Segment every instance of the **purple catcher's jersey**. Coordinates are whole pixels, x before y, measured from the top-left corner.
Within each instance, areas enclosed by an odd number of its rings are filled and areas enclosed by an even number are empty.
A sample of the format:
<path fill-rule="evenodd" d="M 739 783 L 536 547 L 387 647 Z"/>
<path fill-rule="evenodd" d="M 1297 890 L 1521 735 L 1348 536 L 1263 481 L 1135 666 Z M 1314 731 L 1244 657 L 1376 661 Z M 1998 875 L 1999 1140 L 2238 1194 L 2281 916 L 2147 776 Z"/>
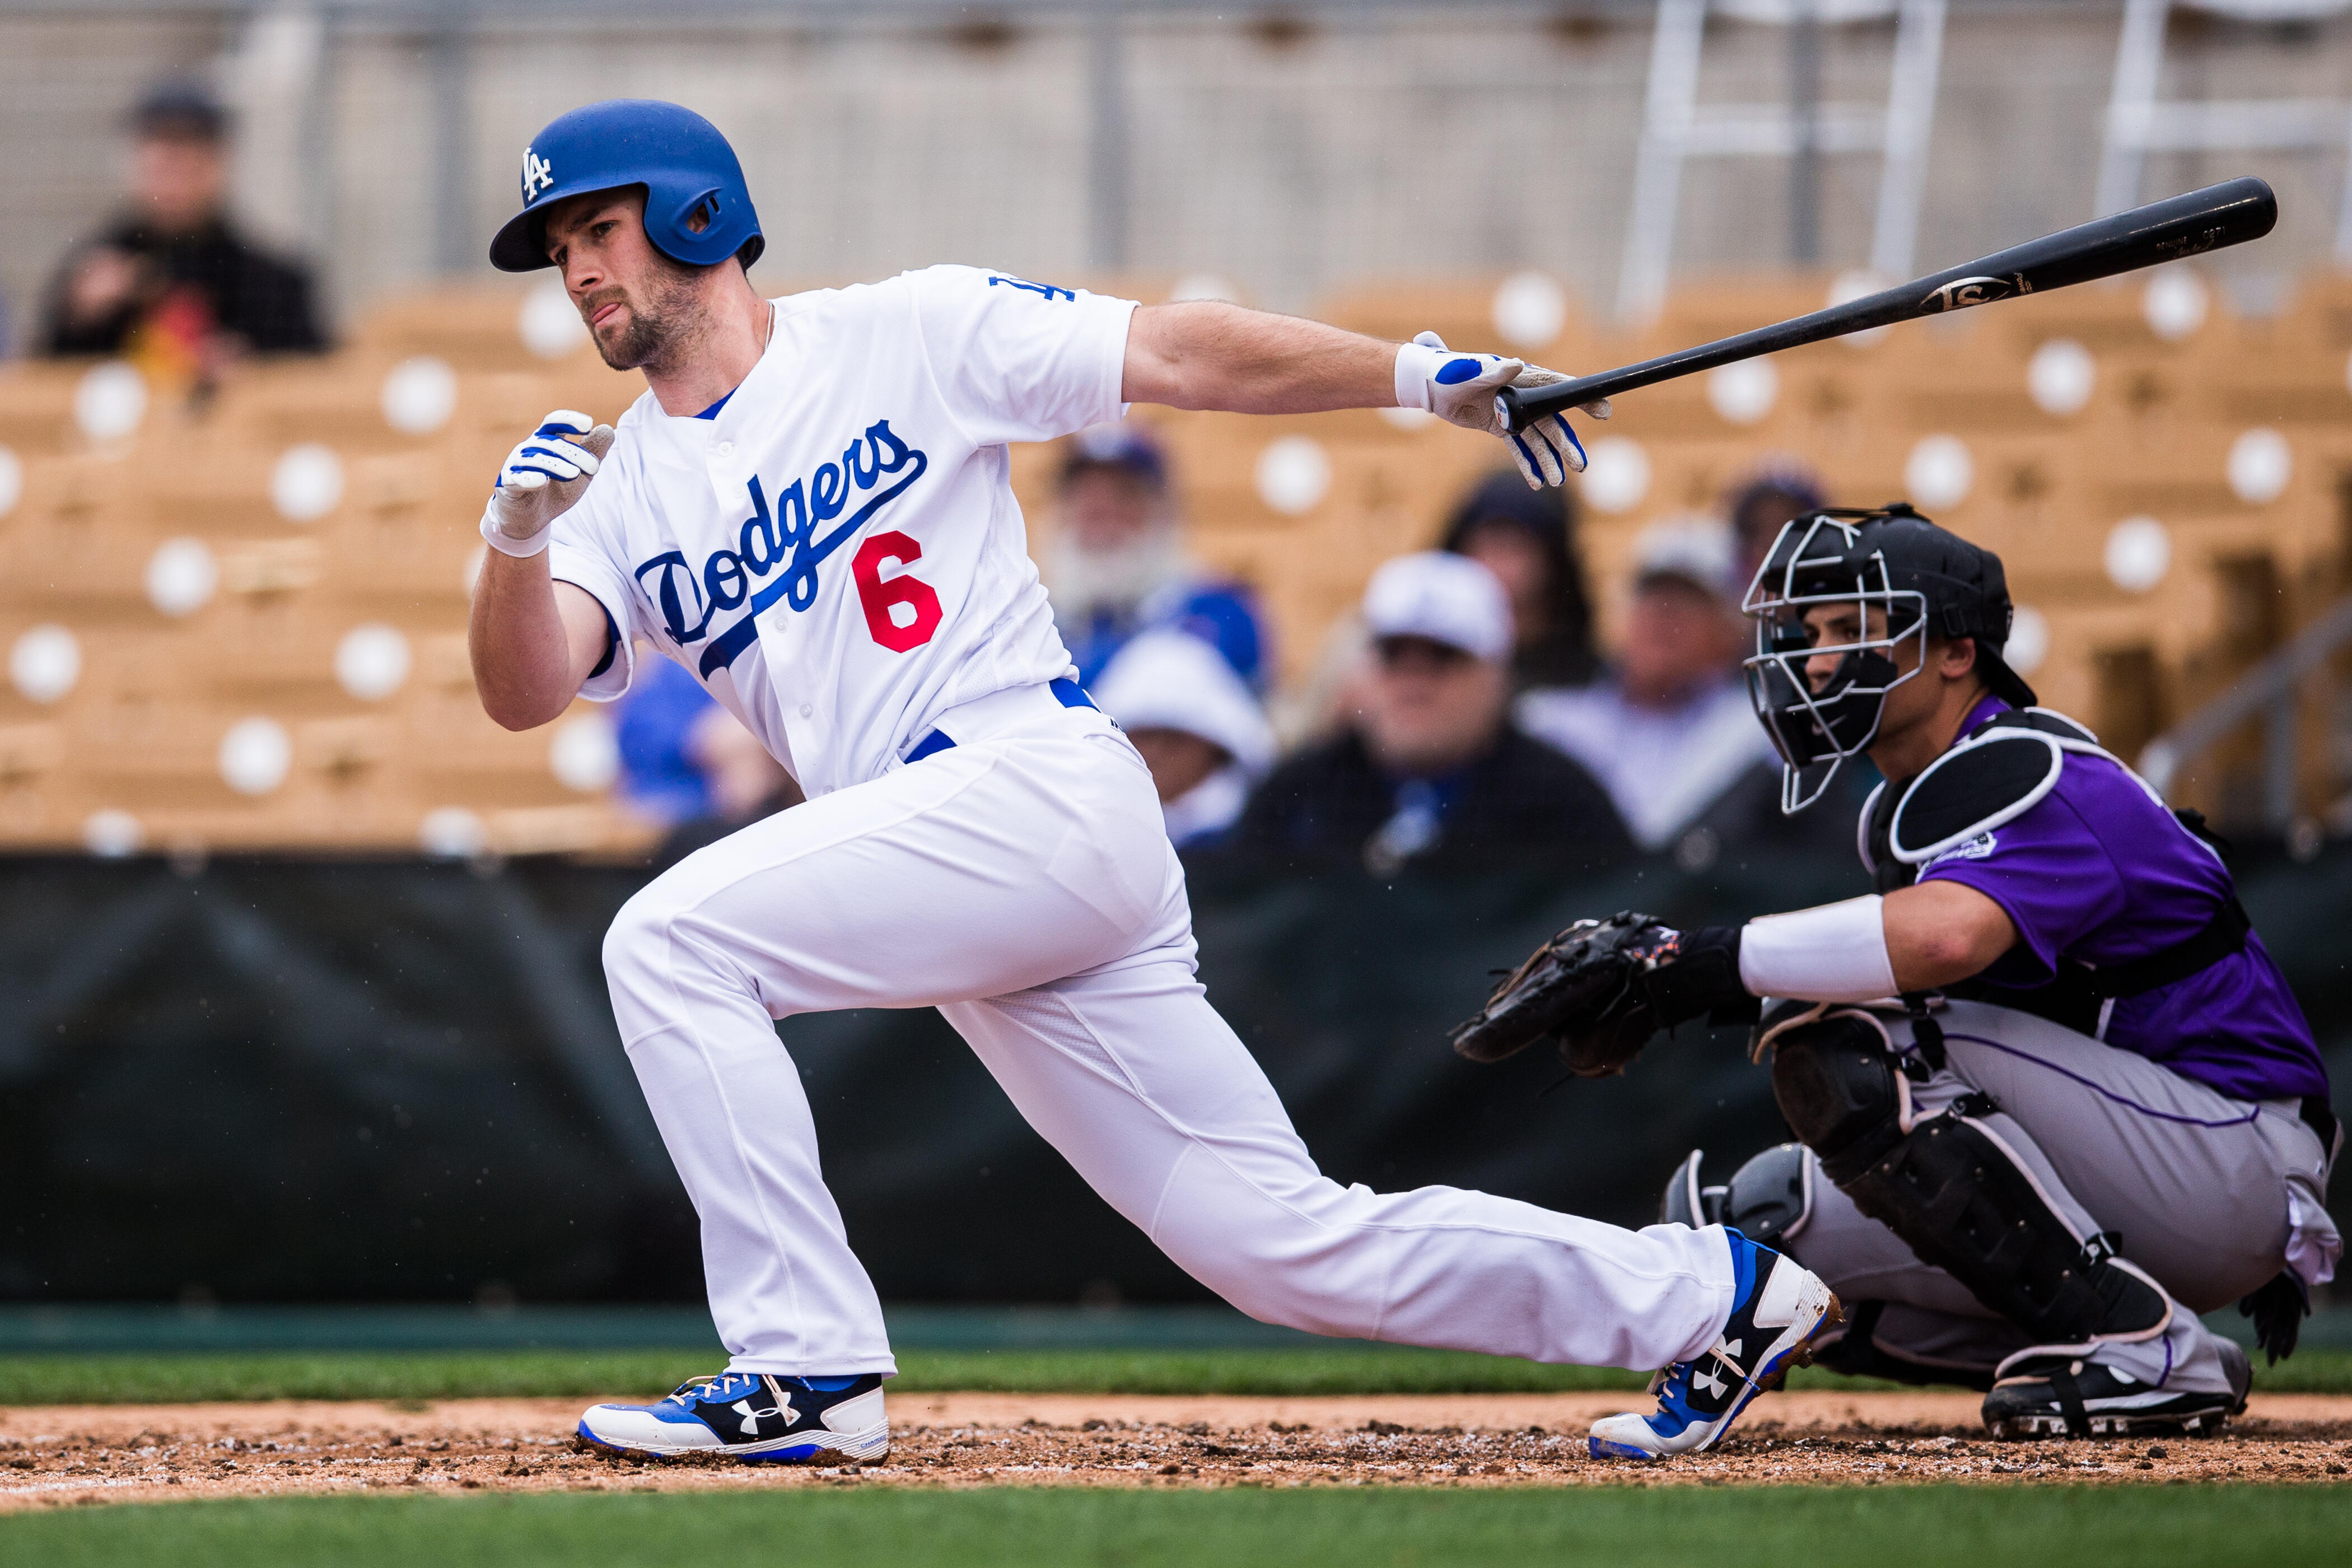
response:
<path fill-rule="evenodd" d="M 2000 904 L 2018 930 L 2020 942 L 1979 976 L 1996 1003 L 2001 989 L 2026 990 L 2051 983 L 2062 958 L 2095 967 L 2129 962 L 2185 942 L 2204 929 L 2233 890 L 2231 876 L 2210 847 L 2189 832 L 2125 769 L 2105 757 L 2069 752 L 2054 789 L 2019 816 L 1943 854 L 1922 868 L 1919 880 L 1942 879 L 1968 885 Z M 2257 937 L 2249 933 L 2242 950 L 2173 984 L 2114 1000 L 2097 1037 L 2239 1100 L 2253 1100 L 2327 1094 L 2327 1081 L 2309 1027 L 2284 979 Z M 1963 722 L 1964 735 L 2008 706 L 1989 697 Z"/>

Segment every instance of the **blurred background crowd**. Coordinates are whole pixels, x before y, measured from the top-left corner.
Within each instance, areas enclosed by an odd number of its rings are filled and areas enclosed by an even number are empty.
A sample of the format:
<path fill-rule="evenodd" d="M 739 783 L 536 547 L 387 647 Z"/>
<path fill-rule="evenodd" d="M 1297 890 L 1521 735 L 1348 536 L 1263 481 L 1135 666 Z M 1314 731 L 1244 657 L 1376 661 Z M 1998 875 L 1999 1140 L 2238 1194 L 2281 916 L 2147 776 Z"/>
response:
<path fill-rule="evenodd" d="M 528 1295 L 612 1293 L 678 1237 L 678 1196 L 610 1039 L 593 959 L 600 923 L 648 872 L 800 799 L 794 782 L 677 668 L 647 658 L 625 700 L 513 736 L 480 714 L 462 641 L 482 491 L 514 436 L 551 406 L 615 417 L 642 385 L 601 365 L 562 290 L 491 273 L 483 254 L 533 128 L 601 96 L 670 97 L 709 114 L 740 148 L 770 242 L 752 280 L 772 295 L 957 260 L 1147 300 L 1217 297 L 1585 372 L 1763 324 L 2109 211 L 2242 173 L 2272 180 L 2285 216 L 2273 238 L 2204 261 L 1798 351 L 1632 395 L 1582 434 L 1592 466 L 1564 492 L 1530 492 L 1484 440 L 1395 409 L 1266 421 L 1150 409 L 1010 457 L 1036 562 L 1082 680 L 1144 752 L 1196 887 L 1207 977 L 1328 1160 L 1364 1180 L 1447 1179 L 1636 1220 L 1685 1137 L 1770 1135 L 1769 1095 L 1737 1069 L 1580 1096 L 1583 1156 L 1513 1143 L 1518 1078 L 1464 1079 L 1430 1044 L 1475 998 L 1444 988 L 1573 919 L 1626 904 L 1716 920 L 1854 890 L 1853 824 L 1868 770 L 1793 818 L 1744 689 L 1742 595 L 1780 524 L 1811 508 L 1902 500 L 2004 555 L 2020 613 L 2008 660 L 2166 792 L 2231 832 L 2257 914 L 2338 1061 L 2352 1046 L 2352 999 L 2327 937 L 2352 889 L 2352 0 L 1333 0 L 1220 8 L 1184 0 L 686 0 L 656 16 L 601 0 L 0 0 L 0 874 L 26 895 L 0 921 L 0 1177 L 43 1195 L 0 1252 L 0 1293 L 467 1294 L 490 1268 Z M 904 1250 L 877 1270 L 900 1294 L 1075 1292 L 1053 1247 L 958 1248 L 975 1170 L 1045 1205 L 1079 1204 L 928 1022 L 788 1022 L 822 1119 L 888 1149 L 916 1060 L 974 1141 L 951 1160 L 917 1144 L 848 1203 Z M 317 1263 L 320 1209 L 420 1218 L 421 1239 Z M 1185 1289 L 1105 1234 L 1129 1291 Z M 511 1227 L 558 1211 L 577 1242 Z M 1341 1091 L 1380 1068 L 1395 1096 Z"/>

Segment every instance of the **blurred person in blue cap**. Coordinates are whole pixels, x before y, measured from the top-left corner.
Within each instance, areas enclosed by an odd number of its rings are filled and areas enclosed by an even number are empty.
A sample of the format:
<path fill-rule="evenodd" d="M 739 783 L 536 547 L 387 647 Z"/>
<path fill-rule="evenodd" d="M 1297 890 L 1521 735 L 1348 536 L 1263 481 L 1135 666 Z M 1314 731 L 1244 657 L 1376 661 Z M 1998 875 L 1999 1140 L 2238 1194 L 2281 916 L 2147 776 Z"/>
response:
<path fill-rule="evenodd" d="M 696 783 L 700 806 L 674 824 L 654 854 L 651 868 L 657 872 L 669 868 L 695 852 L 777 812 L 800 805 L 806 799 L 796 782 L 740 721 L 720 706 L 709 700 L 687 723 L 679 748 L 681 762 Z"/>
<path fill-rule="evenodd" d="M 1265 632 L 1253 596 L 1243 584 L 1213 581 L 1182 548 L 1165 456 L 1156 441 L 1139 426 L 1123 420 L 1089 426 L 1069 440 L 1057 486 L 1055 517 L 1058 526 L 1047 552 L 1045 574 L 1058 630 L 1078 670 L 1079 684 L 1090 688 L 1127 641 L 1149 627 L 1175 626 L 1213 647 L 1253 689 L 1262 689 L 1267 676 Z"/>
<path fill-rule="evenodd" d="M 1241 815 L 1252 788 L 1272 767 L 1276 751 L 1273 728 L 1252 691 L 1217 649 L 1187 632 L 1171 627 L 1144 631 L 1127 643 L 1111 660 L 1091 693 L 1103 710 L 1113 717 L 1145 760 L 1160 796 L 1171 841 L 1181 850 L 1210 847 L 1223 841 Z"/>
<path fill-rule="evenodd" d="M 697 679 L 668 660 L 648 660 L 617 707 L 616 738 L 621 760 L 619 793 L 624 803 L 639 815 L 667 827 L 706 815 L 713 808 L 709 782 L 694 754 L 693 737 L 697 726 L 707 715 L 721 711 Z"/>
<path fill-rule="evenodd" d="M 1705 870 L 1728 848 L 1784 842 L 1842 851 L 1852 839 L 1852 815 L 1829 810 L 1791 818 L 1780 812 L 1779 757 L 1758 724 L 1741 672 L 1747 626 L 1738 611 L 1745 584 L 1733 531 L 1712 520 L 1690 519 L 1652 526 L 1641 534 L 1622 635 L 1605 675 L 1584 689 L 1530 691 L 1517 703 L 1517 719 L 1529 732 L 1580 762 L 1603 784 L 1638 847 L 1646 851 L 1672 850 L 1685 870 Z"/>
<path fill-rule="evenodd" d="M 1787 522 L 1817 510 L 1829 503 L 1826 489 L 1812 469 L 1800 459 L 1786 454 L 1774 454 L 1761 460 L 1727 495 L 1724 508 L 1735 542 L 1733 605 L 1735 608 Z"/>
<path fill-rule="evenodd" d="M 39 351 L 50 356 L 106 355 L 131 358 L 151 379 L 168 385 L 207 385 L 226 364 L 247 353 L 320 353 L 330 346 L 316 309 L 312 279 L 306 265 L 263 252 L 235 228 L 226 213 L 229 120 L 218 100 L 202 83 L 172 79 L 151 88 L 133 109 L 131 200 L 119 216 L 69 253 L 50 287 Z"/>
<path fill-rule="evenodd" d="M 1516 631 L 1510 664 L 1514 685 L 1519 689 L 1581 686 L 1599 673 L 1590 601 L 1576 541 L 1577 518 L 1571 491 L 1566 488 L 1531 490 L 1517 473 L 1503 469 L 1484 478 L 1464 497 L 1443 532 L 1441 549 L 1475 560 L 1494 573 L 1508 595 Z"/>
<path fill-rule="evenodd" d="M 1234 836 L 1237 850 L 1271 862 L 1359 864 L 1384 878 L 1411 866 L 1452 869 L 1540 860 L 1584 866 L 1612 859 L 1627 847 L 1626 833 L 1606 791 L 1582 765 L 1519 729 L 1509 717 L 1512 619 L 1504 586 L 1490 570 L 1466 556 L 1429 551 L 1391 560 L 1373 574 L 1360 612 L 1370 645 L 1351 723 L 1341 734 L 1279 766 L 1253 796 Z"/>

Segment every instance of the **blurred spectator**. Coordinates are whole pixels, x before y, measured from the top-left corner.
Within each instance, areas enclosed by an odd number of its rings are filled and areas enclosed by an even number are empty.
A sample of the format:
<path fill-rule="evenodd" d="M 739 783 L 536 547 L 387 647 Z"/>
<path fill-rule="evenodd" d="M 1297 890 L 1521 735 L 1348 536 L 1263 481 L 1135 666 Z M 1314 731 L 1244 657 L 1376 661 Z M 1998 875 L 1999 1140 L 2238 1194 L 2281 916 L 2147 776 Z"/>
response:
<path fill-rule="evenodd" d="M 707 785 L 709 806 L 705 813 L 678 824 L 665 839 L 655 858 L 656 870 L 664 869 L 691 854 L 781 810 L 801 804 L 804 798 L 795 781 L 741 723 L 714 701 L 695 719 L 686 739 L 687 754 Z"/>
<path fill-rule="evenodd" d="M 1357 860 L 1384 877 L 1410 863 L 1448 868 L 1572 856 L 1586 861 L 1603 859 L 1626 847 L 1624 831 L 1606 793 L 1580 764 L 1521 731 L 1507 719 L 1512 622 L 1504 589 L 1491 570 L 1461 556 L 1432 552 L 1394 559 L 1374 574 L 1361 607 L 1371 651 L 1351 729 L 1279 767 L 1252 798 L 1236 833 L 1238 849 L 1271 859 Z"/>
<path fill-rule="evenodd" d="M 640 653 L 631 688 L 617 706 L 617 740 L 621 760 L 620 795 L 625 805 L 666 827 L 702 816 L 714 808 L 709 786 L 692 752 L 692 738 L 697 723 L 718 706 L 694 677 L 667 658 Z"/>
<path fill-rule="evenodd" d="M 1160 629 L 1140 633 L 1118 652 L 1091 692 L 1098 705 L 1119 723 L 1149 765 L 1161 802 L 1170 838 L 1180 848 L 1208 847 L 1223 839 L 1241 814 L 1252 788 L 1274 762 L 1274 731 L 1252 692 L 1213 647 L 1185 631 Z"/>
<path fill-rule="evenodd" d="M 1580 761 L 1602 781 L 1638 847 L 1652 851 L 1671 848 L 1685 869 L 1705 870 L 1728 848 L 1748 849 L 1783 844 L 1827 852 L 1843 851 L 1853 842 L 1853 818 L 1828 803 L 1795 819 L 1779 811 L 1780 763 L 1752 708 L 1740 669 L 1749 626 L 1737 607 L 1744 589 L 1729 530 L 1709 521 L 1654 526 L 1643 535 L 1621 648 L 1607 677 L 1584 689 L 1529 692 L 1518 704 L 1517 718 L 1529 732 Z"/>
<path fill-rule="evenodd" d="M 220 104 L 200 85 L 173 81 L 152 89 L 134 110 L 131 203 L 105 230 L 69 254 L 51 287 L 41 351 L 51 355 L 106 354 L 131 357 L 153 381 L 169 385 L 207 384 L 226 363 L 247 353 L 321 352 L 328 346 L 315 312 L 308 268 L 258 252 L 229 226 L 224 206 L 227 182 L 227 118 Z"/>
<path fill-rule="evenodd" d="M 1182 550 L 1164 456 L 1153 438 L 1139 426 L 1118 422 L 1090 426 L 1070 440 L 1055 500 L 1058 526 L 1045 571 L 1058 629 L 1079 670 L 1080 684 L 1090 688 L 1125 642 L 1147 628 L 1171 626 L 1188 632 L 1218 650 L 1253 689 L 1264 687 L 1266 641 L 1253 597 L 1242 584 L 1212 582 Z"/>
<path fill-rule="evenodd" d="M 1643 539 L 1619 655 L 1607 678 L 1582 690 L 1532 692 L 1519 705 L 1518 717 L 1528 731 L 1580 761 L 1604 783 L 1637 844 L 1650 851 L 1666 847 L 1744 774 L 1776 759 L 1739 677 L 1742 624 L 1733 602 L 1734 543 L 1727 531 L 1710 523 L 1687 523 L 1650 529 Z"/>
<path fill-rule="evenodd" d="M 1499 470 L 1482 480 L 1463 500 L 1444 531 L 1440 548 L 1480 562 L 1500 580 L 1508 596 L 1516 633 L 1510 669 L 1517 689 L 1581 685 L 1596 676 L 1600 665 L 1593 648 L 1591 607 L 1577 543 L 1572 493 L 1568 488 L 1530 490 L 1516 471 Z"/>
<path fill-rule="evenodd" d="M 1799 460 L 1786 456 L 1767 459 L 1728 498 L 1726 509 L 1734 537 L 1736 555 L 1734 601 L 1736 605 L 1784 525 L 1792 519 L 1827 505 L 1826 494 L 1817 477 Z"/>

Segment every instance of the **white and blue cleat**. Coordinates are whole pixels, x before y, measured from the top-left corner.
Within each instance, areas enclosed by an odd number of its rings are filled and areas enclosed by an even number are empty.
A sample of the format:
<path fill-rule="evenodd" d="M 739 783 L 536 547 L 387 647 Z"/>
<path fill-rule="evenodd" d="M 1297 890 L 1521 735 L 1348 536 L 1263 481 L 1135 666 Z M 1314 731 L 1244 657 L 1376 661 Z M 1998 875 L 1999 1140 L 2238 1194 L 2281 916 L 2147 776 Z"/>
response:
<path fill-rule="evenodd" d="M 662 1458 L 704 1455 L 769 1463 L 869 1462 L 885 1457 L 890 1447 L 880 1373 L 814 1378 L 737 1372 L 688 1382 L 657 1403 L 649 1405 L 598 1405 L 584 1412 L 577 1429 L 580 1436 L 601 1447 L 637 1456 Z"/>
<path fill-rule="evenodd" d="M 1843 1320 L 1836 1297 L 1822 1280 L 1790 1259 L 1727 1226 L 1735 1268 L 1736 1304 L 1716 1344 L 1701 1357 L 1669 1367 L 1654 1376 L 1649 1389 L 1658 1399 L 1655 1412 L 1609 1416 L 1592 1425 L 1589 1441 L 1592 1458 L 1653 1459 L 1702 1451 L 1718 1442 L 1758 1394 L 1779 1386 L 1791 1366 L 1810 1364 L 1814 1339 Z"/>

